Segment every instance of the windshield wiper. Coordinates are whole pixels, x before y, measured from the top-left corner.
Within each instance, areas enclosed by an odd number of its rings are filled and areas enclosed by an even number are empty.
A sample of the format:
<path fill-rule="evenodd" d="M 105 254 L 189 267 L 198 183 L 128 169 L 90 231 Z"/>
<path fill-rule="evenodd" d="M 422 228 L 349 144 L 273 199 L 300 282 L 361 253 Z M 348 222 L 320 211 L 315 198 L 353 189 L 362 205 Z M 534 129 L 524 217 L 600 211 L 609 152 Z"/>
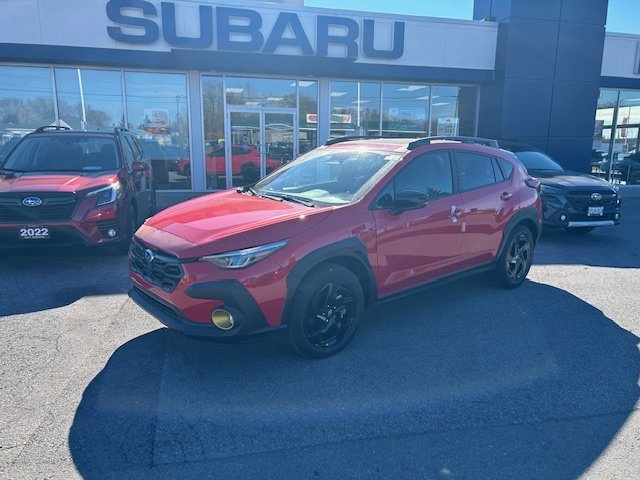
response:
<path fill-rule="evenodd" d="M 282 200 L 301 204 L 308 207 L 316 207 L 316 205 L 308 199 L 302 197 L 292 196 L 285 194 L 278 194 L 274 196 L 276 196 Z"/>
<path fill-rule="evenodd" d="M 0 172 L 15 173 L 25 173 L 25 171 L 23 170 L 9 168 L 3 167 L 1 169 L 0 167 Z"/>

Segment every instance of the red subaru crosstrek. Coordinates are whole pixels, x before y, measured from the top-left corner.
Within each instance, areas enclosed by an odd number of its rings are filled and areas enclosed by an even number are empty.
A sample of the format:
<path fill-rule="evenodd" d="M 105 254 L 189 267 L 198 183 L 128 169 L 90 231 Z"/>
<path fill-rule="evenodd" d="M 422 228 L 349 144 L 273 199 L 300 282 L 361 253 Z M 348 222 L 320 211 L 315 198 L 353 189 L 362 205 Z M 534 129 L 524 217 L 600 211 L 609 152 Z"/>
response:
<path fill-rule="evenodd" d="M 125 130 L 117 128 L 110 131 L 76 131 L 63 127 L 45 126 L 27 135 L 16 144 L 0 165 L 0 248 L 38 247 L 52 245 L 56 246 L 78 244 L 108 246 L 115 251 L 127 252 L 130 240 L 136 228 L 155 208 L 155 192 L 150 164 L 135 137 Z"/>
<path fill-rule="evenodd" d="M 136 233 L 130 250 L 131 298 L 166 325 L 187 335 L 230 341 L 285 330 L 289 344 L 298 352 L 311 357 L 326 357 L 342 349 L 352 338 L 368 304 L 453 275 L 491 269 L 504 287 L 516 287 L 524 281 L 532 262 L 535 245 L 541 231 L 541 207 L 537 180 L 529 176 L 512 153 L 493 147 L 495 141 L 462 137 L 431 139 L 336 139 L 292 162 L 250 187 L 211 194 L 174 206 L 149 219 Z"/>

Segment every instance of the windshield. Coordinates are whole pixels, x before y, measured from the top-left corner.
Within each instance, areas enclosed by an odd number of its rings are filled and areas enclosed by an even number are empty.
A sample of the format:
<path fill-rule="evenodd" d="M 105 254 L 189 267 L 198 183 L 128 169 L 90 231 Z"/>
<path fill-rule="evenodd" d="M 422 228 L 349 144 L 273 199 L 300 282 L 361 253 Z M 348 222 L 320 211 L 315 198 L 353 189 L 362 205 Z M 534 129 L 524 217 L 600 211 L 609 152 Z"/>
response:
<path fill-rule="evenodd" d="M 564 171 L 564 168 L 557 163 L 544 153 L 536 151 L 523 151 L 519 152 L 515 152 L 515 155 L 528 170 L 541 170 Z"/>
<path fill-rule="evenodd" d="M 58 172 L 62 171 L 79 172 L 90 172 L 116 170 L 119 165 L 115 142 L 113 138 L 103 136 L 79 135 L 41 135 L 25 138 L 7 157 L 2 165 L 4 169 L 21 172 Z"/>
<path fill-rule="evenodd" d="M 338 205 L 350 203 L 364 195 L 376 182 L 386 172 L 402 157 L 398 154 L 360 149 L 351 150 L 332 148 L 312 151 L 277 171 L 254 186 L 255 193 L 276 196 L 295 197 L 318 204 Z"/>

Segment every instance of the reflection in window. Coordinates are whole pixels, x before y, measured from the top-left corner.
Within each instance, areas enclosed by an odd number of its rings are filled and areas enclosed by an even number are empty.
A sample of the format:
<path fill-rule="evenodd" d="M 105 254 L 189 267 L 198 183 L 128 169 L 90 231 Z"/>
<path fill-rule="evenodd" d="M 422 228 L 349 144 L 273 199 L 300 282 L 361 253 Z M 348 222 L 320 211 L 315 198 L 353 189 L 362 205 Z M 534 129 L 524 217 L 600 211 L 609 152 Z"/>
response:
<path fill-rule="evenodd" d="M 382 135 L 386 137 L 420 137 L 428 135 L 427 120 L 428 116 L 430 87 L 425 85 L 395 84 L 383 84 L 383 112 Z"/>
<path fill-rule="evenodd" d="M 220 174 L 211 174 L 207 173 L 206 177 L 207 185 L 207 189 L 226 189 L 226 177 L 224 139 L 224 105 L 223 82 L 222 77 L 206 76 L 202 80 L 203 110 L 204 120 L 205 160 L 207 172 L 214 169 L 220 170 Z M 184 165 L 178 171 L 182 171 L 191 166 Z"/>
<path fill-rule="evenodd" d="M 455 155 L 461 190 L 465 191 L 496 183 L 496 179 L 491 157 L 469 152 L 457 151 Z"/>
<path fill-rule="evenodd" d="M 128 119 L 128 127 L 140 140 L 145 153 L 151 160 L 157 189 L 191 189 L 191 172 L 182 163 L 189 164 L 188 148 L 189 144 L 189 119 L 186 75 L 180 74 L 125 72 L 125 82 Z"/>
<path fill-rule="evenodd" d="M 317 147 L 318 141 L 317 129 L 318 123 L 318 83 L 314 81 L 306 81 L 302 80 L 298 82 L 299 94 L 299 153 L 303 154 Z"/>
<path fill-rule="evenodd" d="M 448 151 L 443 151 L 421 155 L 413 161 L 398 174 L 395 180 L 395 193 L 404 190 L 423 192 L 428 202 L 445 196 L 451 195 L 453 191 L 453 182 L 450 157 Z"/>
<path fill-rule="evenodd" d="M 431 136 L 473 136 L 475 133 L 476 103 L 477 87 L 440 86 L 432 87 L 431 104 Z"/>
<path fill-rule="evenodd" d="M 640 177 L 640 138 L 638 133 L 640 129 L 640 91 L 630 91 L 608 90 L 600 90 L 595 118 L 591 164 L 591 173 L 615 182 L 626 183 L 626 184 L 638 182 Z"/>
<path fill-rule="evenodd" d="M 230 105 L 274 107 L 283 108 L 296 108 L 296 84 L 295 80 L 252 78 L 234 77 L 228 77 L 226 80 L 226 89 L 227 103 Z"/>
<path fill-rule="evenodd" d="M 2 136 L 0 140 L 0 147 L 15 137 L 23 136 L 36 128 L 40 126 L 52 124 L 55 120 L 53 91 L 52 86 L 51 72 L 50 68 L 0 66 L 0 129 Z"/>
<path fill-rule="evenodd" d="M 348 135 L 366 136 L 371 135 L 378 135 L 380 131 L 380 84 L 376 83 L 348 82 L 331 82 L 331 112 L 330 137 L 336 137 Z"/>
<path fill-rule="evenodd" d="M 66 124 L 75 129 L 92 130 L 112 129 L 116 127 L 124 127 L 124 118 L 123 99 L 121 83 L 121 73 L 117 71 L 89 70 L 56 68 L 55 73 L 59 118 L 62 124 Z"/>

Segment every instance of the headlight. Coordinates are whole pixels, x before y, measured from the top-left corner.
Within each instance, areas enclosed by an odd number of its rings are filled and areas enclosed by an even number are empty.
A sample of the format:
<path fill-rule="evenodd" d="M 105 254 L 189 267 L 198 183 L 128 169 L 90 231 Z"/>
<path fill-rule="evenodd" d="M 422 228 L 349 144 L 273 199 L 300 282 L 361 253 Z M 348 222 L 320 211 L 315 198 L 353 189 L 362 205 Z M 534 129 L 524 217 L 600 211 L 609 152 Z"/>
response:
<path fill-rule="evenodd" d="M 87 197 L 98 196 L 96 206 L 100 206 L 108 204 L 115 202 L 118 194 L 120 190 L 120 182 L 115 182 L 112 184 L 107 186 L 93 191 L 87 194 Z"/>
<path fill-rule="evenodd" d="M 219 267 L 227 269 L 237 269 L 244 268 L 260 261 L 285 246 L 289 242 L 285 241 L 282 241 L 260 246 L 203 257 L 199 260 L 209 262 Z"/>
<path fill-rule="evenodd" d="M 541 193 L 548 195 L 559 195 L 563 193 L 563 190 L 559 188 L 546 185 L 542 184 L 544 185 L 541 185 Z"/>

